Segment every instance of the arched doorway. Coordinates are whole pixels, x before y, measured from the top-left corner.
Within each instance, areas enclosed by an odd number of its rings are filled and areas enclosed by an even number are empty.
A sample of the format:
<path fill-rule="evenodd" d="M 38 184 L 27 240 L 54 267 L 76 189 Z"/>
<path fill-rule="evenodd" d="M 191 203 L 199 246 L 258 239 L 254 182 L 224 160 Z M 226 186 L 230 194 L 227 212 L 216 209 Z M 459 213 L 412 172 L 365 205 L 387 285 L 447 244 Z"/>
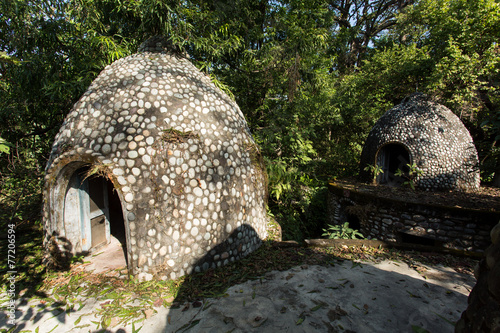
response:
<path fill-rule="evenodd" d="M 89 175 L 89 167 L 85 166 L 77 169 L 70 177 L 65 195 L 64 206 L 64 226 L 66 236 L 80 253 L 93 253 L 109 244 L 117 244 L 121 249 L 121 253 L 126 264 L 127 258 L 126 233 L 123 214 L 120 199 L 111 181 L 99 175 Z"/>
<path fill-rule="evenodd" d="M 376 161 L 377 165 L 383 172 L 377 176 L 377 183 L 395 186 L 401 185 L 406 180 L 405 178 L 409 176 L 409 164 L 411 164 L 411 158 L 408 151 L 404 145 L 397 143 L 389 143 L 380 148 L 377 154 Z M 398 170 L 402 170 L 403 176 L 397 176 Z"/>

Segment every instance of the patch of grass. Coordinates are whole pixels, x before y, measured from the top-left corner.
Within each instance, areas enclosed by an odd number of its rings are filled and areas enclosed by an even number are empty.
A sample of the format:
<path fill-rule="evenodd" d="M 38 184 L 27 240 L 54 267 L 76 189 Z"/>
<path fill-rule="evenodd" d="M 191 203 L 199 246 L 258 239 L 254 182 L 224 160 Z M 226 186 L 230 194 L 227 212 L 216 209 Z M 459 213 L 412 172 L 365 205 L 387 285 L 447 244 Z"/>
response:
<path fill-rule="evenodd" d="M 163 141 L 171 143 L 180 143 L 185 142 L 190 138 L 195 139 L 199 139 L 199 135 L 191 131 L 180 131 L 173 128 L 164 129 L 161 138 Z"/>
<path fill-rule="evenodd" d="M 41 304 L 53 307 L 58 304 L 68 312 L 83 307 L 84 302 L 89 299 L 94 299 L 101 303 L 95 315 L 99 319 L 94 322 L 96 329 L 111 327 L 121 324 L 136 323 L 148 318 L 156 312 L 155 308 L 162 306 L 169 306 L 178 288 L 179 281 L 167 281 L 157 280 L 140 282 L 136 279 L 124 276 L 122 271 L 113 276 L 92 273 L 87 271 L 80 265 L 74 267 L 69 271 L 51 275 L 47 277 L 41 290 L 48 296 L 44 297 L 37 297 Z"/>

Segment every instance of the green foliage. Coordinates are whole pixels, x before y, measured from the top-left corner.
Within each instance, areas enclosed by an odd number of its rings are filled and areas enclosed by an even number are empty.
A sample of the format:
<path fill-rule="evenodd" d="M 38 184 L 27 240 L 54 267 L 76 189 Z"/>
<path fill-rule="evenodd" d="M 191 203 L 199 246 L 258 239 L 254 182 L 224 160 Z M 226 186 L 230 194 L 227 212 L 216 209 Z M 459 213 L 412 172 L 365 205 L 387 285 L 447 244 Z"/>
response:
<path fill-rule="evenodd" d="M 321 235 L 328 238 L 329 239 L 363 239 L 365 238 L 360 232 L 349 227 L 349 222 L 345 222 L 341 225 L 329 225 L 327 229 L 323 229 L 324 233 Z"/>
<path fill-rule="evenodd" d="M 399 25 L 395 32 L 404 47 L 415 45 L 419 48 L 426 49 L 431 61 L 430 71 L 425 76 L 421 85 L 422 90 L 450 108 L 463 120 L 473 136 L 482 163 L 481 168 L 484 180 L 493 174 L 497 175 L 500 185 L 500 167 L 497 144 L 495 138 L 500 134 L 498 126 L 491 126 L 498 117 L 500 110 L 500 85 L 500 51 L 498 43 L 500 36 L 500 4 L 494 0 L 467 1 L 463 0 L 421 0 L 399 16 Z"/>
<path fill-rule="evenodd" d="M 33 205 L 39 205 L 40 177 L 53 139 L 66 114 L 100 71 L 108 64 L 135 51 L 141 42 L 152 35 L 166 35 L 174 46 L 188 53 L 195 64 L 211 78 L 213 83 L 237 101 L 268 164 L 270 179 L 270 210 L 282 225 L 286 237 L 297 239 L 318 233 L 324 209 L 318 209 L 325 201 L 325 181 L 331 178 L 356 175 L 362 147 L 370 129 L 382 114 L 415 90 L 426 93 L 455 111 L 470 130 L 479 151 L 483 180 L 500 181 L 500 84 L 500 13 L 498 0 L 349 1 L 257 0 L 215 1 L 109 0 L 0 1 L 0 126 L 0 161 L 2 204 L 17 211 L 21 220 L 26 216 L 24 202 L 33 199 Z M 22 190 L 30 175 L 36 175 L 28 190 Z"/>
<path fill-rule="evenodd" d="M 21 64 L 20 63 L 20 61 L 19 61 L 13 57 L 9 56 L 6 52 L 2 51 L 0 51 L 0 63 L 7 63 L 17 65 Z"/>
<path fill-rule="evenodd" d="M 130 52 L 126 41 L 110 31 L 96 11 L 97 2 L 12 0 L 0 2 L 0 11 L 2 15 L 0 22 L 0 128 L 2 140 L 0 148 L 3 152 L 0 156 L 0 200 L 2 215 L 7 211 L 12 215 L 1 221 L 32 222 L 39 220 L 42 174 L 52 141 L 66 115 L 77 100 L 104 66 Z M 6 147 L 6 142 L 13 143 Z"/>
<path fill-rule="evenodd" d="M 82 255 L 78 255 L 80 256 L 73 256 L 70 261 L 71 264 L 82 263 L 84 262 L 84 256 Z"/>
<path fill-rule="evenodd" d="M 0 136 L 0 154 L 5 153 L 7 153 L 8 154 L 12 145 L 2 138 Z"/>
<path fill-rule="evenodd" d="M 18 224 L 15 229 L 15 258 L 14 258 L 16 274 L 16 295 L 22 293 L 28 298 L 35 294 L 43 283 L 43 280 L 46 275 L 46 269 L 42 262 L 43 261 L 44 253 L 42 246 L 42 237 L 43 233 L 40 226 L 30 226 L 26 224 Z M 6 290 L 9 283 L 8 279 L 11 275 L 7 272 L 13 270 L 9 268 L 9 264 L 12 264 L 12 257 L 5 255 L 0 258 L 0 291 L 4 295 L 6 295 Z M 4 253 L 8 253 L 8 247 L 9 243 L 3 240 L 0 244 L 0 250 Z"/>
<path fill-rule="evenodd" d="M 376 165 L 368 164 L 364 169 L 365 171 L 370 172 L 373 176 L 373 181 L 375 182 L 378 176 L 383 173 L 383 169 L 378 165 Z"/>
<path fill-rule="evenodd" d="M 418 168 L 415 163 L 411 164 L 407 164 L 408 170 L 408 172 L 405 172 L 398 168 L 395 174 L 395 175 L 404 178 L 405 180 L 402 185 L 408 186 L 413 190 L 415 190 L 415 182 L 417 178 L 423 174 L 423 171 L 419 169 Z"/>
<path fill-rule="evenodd" d="M 269 205 L 271 213 L 281 226 L 284 239 L 301 241 L 302 239 L 316 235 L 326 216 L 326 198 L 327 190 L 323 182 L 311 178 L 305 173 L 300 171 L 295 167 L 288 167 L 284 160 L 271 161 L 267 160 L 266 162 L 269 181 Z"/>
<path fill-rule="evenodd" d="M 8 153 L 0 154 L 0 158 L 4 164 L 0 166 L 0 221 L 1 225 L 12 224 L 20 225 L 23 224 L 36 224 L 40 222 L 41 198 L 40 191 L 43 180 L 43 175 L 41 170 L 35 167 L 37 164 L 37 152 L 10 145 Z"/>

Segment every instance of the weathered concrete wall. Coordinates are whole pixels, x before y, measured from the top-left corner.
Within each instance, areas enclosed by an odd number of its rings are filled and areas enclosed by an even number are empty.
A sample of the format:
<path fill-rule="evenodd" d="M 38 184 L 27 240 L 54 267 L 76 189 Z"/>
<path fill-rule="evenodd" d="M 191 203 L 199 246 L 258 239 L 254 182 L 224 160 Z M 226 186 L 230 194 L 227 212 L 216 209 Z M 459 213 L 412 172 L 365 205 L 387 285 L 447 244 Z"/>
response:
<path fill-rule="evenodd" d="M 440 246 L 452 249 L 467 251 L 484 251 L 489 243 L 489 233 L 500 218 L 500 211 L 493 211 L 460 208 L 409 202 L 402 199 L 391 199 L 378 197 L 371 193 L 347 189 L 332 182 L 329 186 L 328 208 L 330 224 L 334 225 L 343 223 L 349 214 L 357 217 L 360 222 L 360 230 L 365 237 L 392 242 L 412 241 L 419 242 L 428 242 L 435 246 Z"/>
<path fill-rule="evenodd" d="M 62 252 L 78 253 L 78 230 L 69 230 L 64 219 L 65 200 L 69 179 L 75 170 L 84 166 L 98 167 L 103 175 L 111 180 L 121 200 L 127 238 L 128 265 L 131 272 L 150 279 L 154 273 L 164 278 L 174 278 L 194 271 L 222 265 L 239 258 L 258 248 L 267 231 L 266 197 L 267 178 L 258 148 L 252 138 L 243 115 L 234 101 L 221 91 L 185 57 L 168 51 L 164 39 L 155 39 L 144 47 L 142 52 L 120 59 L 104 69 L 70 112 L 56 137 L 46 170 L 46 181 L 44 201 L 44 222 L 46 233 L 46 244 L 56 244 Z"/>
<path fill-rule="evenodd" d="M 461 319 L 457 323 L 455 331 L 458 333 L 479 332 L 500 332 L 500 223 L 498 223 L 491 232 L 491 244 L 485 252 L 485 259 L 483 259 L 475 273 L 477 280 L 476 285 L 469 296 L 467 310 L 463 312 Z"/>

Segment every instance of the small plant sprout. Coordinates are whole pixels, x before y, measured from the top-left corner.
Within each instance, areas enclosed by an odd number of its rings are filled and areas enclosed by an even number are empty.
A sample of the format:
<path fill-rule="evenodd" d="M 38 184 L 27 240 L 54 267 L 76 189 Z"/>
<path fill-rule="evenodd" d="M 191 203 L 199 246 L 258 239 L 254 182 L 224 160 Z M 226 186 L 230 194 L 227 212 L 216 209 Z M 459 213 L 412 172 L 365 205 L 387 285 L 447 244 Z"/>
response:
<path fill-rule="evenodd" d="M 324 233 L 321 235 L 330 239 L 366 239 L 358 230 L 353 229 L 349 227 L 349 222 L 345 222 L 341 225 L 329 225 L 327 229 L 323 229 Z"/>
<path fill-rule="evenodd" d="M 418 169 L 415 163 L 412 164 L 407 164 L 407 165 L 409 169 L 408 173 L 403 172 L 401 169 L 398 169 L 395 174 L 397 176 L 404 178 L 405 180 L 402 185 L 408 186 L 413 190 L 415 190 L 415 180 L 424 173 L 423 172 L 422 170 Z"/>
<path fill-rule="evenodd" d="M 370 172 L 373 176 L 373 182 L 376 182 L 377 177 L 381 174 L 383 173 L 383 169 L 378 165 L 367 164 L 367 165 L 364 169 L 365 171 Z"/>

